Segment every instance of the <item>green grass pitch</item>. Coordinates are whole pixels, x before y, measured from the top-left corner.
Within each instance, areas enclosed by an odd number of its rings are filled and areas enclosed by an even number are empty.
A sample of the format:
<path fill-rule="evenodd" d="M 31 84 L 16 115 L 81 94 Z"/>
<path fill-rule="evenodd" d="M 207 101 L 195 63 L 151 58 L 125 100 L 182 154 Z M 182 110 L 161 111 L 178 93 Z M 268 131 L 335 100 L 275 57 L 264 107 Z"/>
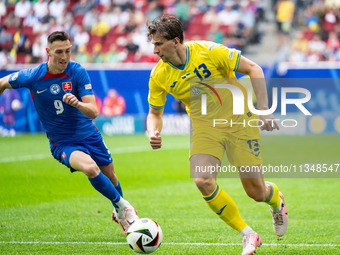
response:
<path fill-rule="evenodd" d="M 80 173 L 72 173 L 50 156 L 48 141 L 45 135 L 23 135 L 13 138 L 0 138 L 0 254 L 134 254 L 117 224 L 111 221 L 112 204 L 94 190 L 84 175 Z M 113 136 L 104 138 L 113 155 L 115 168 L 123 188 L 124 195 L 138 211 L 140 217 L 152 218 L 162 226 L 164 236 L 162 246 L 153 254 L 215 254 L 241 254 L 242 248 L 240 235 L 226 225 L 207 207 L 190 177 L 188 155 L 189 137 L 183 136 L 163 137 L 163 149 L 153 152 L 149 147 L 147 137 L 141 136 Z M 271 216 L 267 205 L 263 203 L 256 203 L 246 196 L 239 179 L 219 178 L 218 183 L 236 202 L 245 221 L 259 233 L 264 245 L 259 248 L 257 254 L 340 254 L 340 221 L 339 217 L 340 205 L 339 179 L 285 178 L 272 179 L 284 193 L 290 218 L 290 225 L 287 233 L 282 240 L 278 241 L 272 230 Z M 340 136 L 263 136 L 262 141 L 262 156 L 265 164 L 289 164 L 293 161 L 311 163 L 340 163 L 339 150 Z"/>

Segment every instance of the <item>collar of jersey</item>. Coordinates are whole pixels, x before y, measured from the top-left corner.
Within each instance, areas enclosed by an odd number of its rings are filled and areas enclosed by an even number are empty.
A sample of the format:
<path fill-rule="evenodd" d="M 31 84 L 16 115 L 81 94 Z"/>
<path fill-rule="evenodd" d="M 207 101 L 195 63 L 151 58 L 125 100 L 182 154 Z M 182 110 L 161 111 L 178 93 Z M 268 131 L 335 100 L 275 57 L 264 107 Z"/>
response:
<path fill-rule="evenodd" d="M 186 50 L 186 60 L 185 64 L 178 66 L 173 65 L 171 62 L 168 62 L 169 65 L 173 68 L 181 70 L 184 70 L 188 63 L 190 58 L 190 53 L 189 48 L 187 44 L 185 44 Z"/>

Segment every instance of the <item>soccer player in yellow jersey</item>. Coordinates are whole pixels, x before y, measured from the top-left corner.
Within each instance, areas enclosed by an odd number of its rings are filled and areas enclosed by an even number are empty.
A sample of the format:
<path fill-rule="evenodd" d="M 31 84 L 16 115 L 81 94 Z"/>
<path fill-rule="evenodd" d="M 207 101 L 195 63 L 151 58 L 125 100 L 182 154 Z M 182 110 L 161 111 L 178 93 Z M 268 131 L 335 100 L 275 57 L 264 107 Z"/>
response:
<path fill-rule="evenodd" d="M 274 183 L 265 182 L 262 171 L 250 173 L 242 171 L 242 167 L 255 166 L 262 169 L 259 141 L 260 141 L 259 128 L 254 125 L 238 125 L 242 123 L 248 123 L 259 120 L 261 129 L 269 131 L 279 128 L 272 115 L 262 115 L 258 117 L 250 112 L 246 102 L 243 108 L 245 114 L 233 114 L 233 92 L 236 96 L 241 90 L 246 99 L 247 90 L 236 80 L 235 71 L 249 75 L 258 102 L 257 106 L 258 110 L 268 110 L 267 92 L 262 69 L 257 64 L 242 56 L 238 50 L 228 48 L 220 44 L 203 41 L 193 41 L 184 43 L 183 32 L 181 23 L 175 16 L 164 16 L 155 20 L 148 25 L 148 35 L 154 46 L 154 51 L 161 59 L 152 71 L 149 83 L 149 113 L 147 119 L 147 128 L 150 143 L 153 149 L 160 149 L 162 144 L 161 136 L 163 108 L 165 104 L 167 92 L 185 104 L 192 121 L 192 130 L 190 156 L 190 164 L 195 183 L 208 206 L 225 222 L 242 235 L 243 239 L 243 254 L 253 254 L 261 244 L 261 237 L 243 220 L 235 203 L 229 195 L 216 184 L 216 172 L 196 171 L 197 167 L 221 166 L 221 161 L 225 150 L 231 164 L 238 167 L 241 180 L 246 193 L 257 202 L 264 202 L 269 205 L 273 218 L 273 225 L 275 233 L 279 236 L 284 236 L 288 226 L 288 217 L 283 195 Z M 211 121 L 217 118 L 224 120 L 222 125 L 214 126 Z M 206 105 L 202 104 L 204 94 L 212 97 L 205 97 Z M 227 89 L 220 84 L 230 84 Z"/>

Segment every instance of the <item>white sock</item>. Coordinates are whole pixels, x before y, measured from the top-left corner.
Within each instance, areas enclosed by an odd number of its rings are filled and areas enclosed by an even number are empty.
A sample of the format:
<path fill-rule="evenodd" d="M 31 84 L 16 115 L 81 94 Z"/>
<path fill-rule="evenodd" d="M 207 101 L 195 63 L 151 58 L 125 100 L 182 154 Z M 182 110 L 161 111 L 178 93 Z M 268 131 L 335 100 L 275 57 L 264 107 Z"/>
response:
<path fill-rule="evenodd" d="M 131 206 L 129 202 L 121 197 L 119 201 L 115 204 L 119 207 L 117 208 L 116 209 L 118 218 L 120 218 L 120 219 L 125 217 L 124 210 L 125 207 L 130 206 Z"/>
<path fill-rule="evenodd" d="M 247 234 L 252 234 L 256 232 L 252 229 L 252 228 L 247 225 L 240 233 L 242 237 Z"/>

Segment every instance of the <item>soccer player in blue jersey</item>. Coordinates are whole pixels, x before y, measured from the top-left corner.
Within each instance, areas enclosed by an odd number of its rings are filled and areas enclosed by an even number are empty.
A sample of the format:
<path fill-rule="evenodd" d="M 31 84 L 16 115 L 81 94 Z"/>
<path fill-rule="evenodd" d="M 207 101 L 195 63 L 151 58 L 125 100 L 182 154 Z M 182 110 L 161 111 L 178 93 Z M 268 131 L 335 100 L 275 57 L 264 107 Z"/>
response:
<path fill-rule="evenodd" d="M 161 135 L 163 110 L 168 93 L 184 103 L 187 111 L 191 118 L 191 133 L 190 164 L 195 183 L 201 193 L 204 200 L 213 212 L 228 225 L 240 233 L 243 238 L 243 255 L 252 255 L 261 244 L 261 238 L 242 218 L 235 202 L 216 182 L 217 173 L 208 171 L 194 172 L 198 168 L 209 169 L 209 167 L 221 166 L 223 155 L 226 151 L 230 163 L 240 169 L 240 178 L 247 195 L 258 202 L 264 202 L 268 204 L 273 217 L 273 226 L 275 234 L 282 237 L 286 232 L 288 227 L 288 217 L 283 196 L 276 184 L 265 182 L 261 171 L 253 173 L 241 172 L 244 168 L 254 166 L 254 169 L 262 169 L 262 161 L 260 151 L 260 135 L 258 126 L 242 125 L 229 125 L 230 122 L 238 123 L 261 120 L 263 124 L 260 129 L 270 131 L 279 128 L 272 115 L 262 115 L 257 118 L 246 106 L 245 114 L 233 114 L 233 100 L 232 93 L 225 89 L 213 87 L 222 80 L 247 97 L 247 91 L 236 78 L 235 71 L 249 76 L 257 98 L 259 110 L 268 110 L 268 102 L 266 86 L 262 69 L 252 61 L 242 56 L 240 51 L 232 49 L 218 43 L 203 41 L 189 41 L 184 43 L 183 32 L 181 23 L 175 16 L 164 16 L 150 23 L 148 27 L 148 35 L 152 40 L 154 51 L 161 59 L 152 70 L 149 82 L 149 112 L 147 120 L 147 128 L 149 136 L 149 141 L 153 149 L 159 149 L 162 145 Z M 209 93 L 218 95 L 221 105 L 207 98 L 206 105 L 210 112 L 203 116 L 201 112 L 201 98 Z M 214 127 L 210 121 L 213 119 L 231 120 L 223 127 Z"/>
<path fill-rule="evenodd" d="M 69 35 L 61 30 L 48 35 L 48 45 L 46 49 L 49 60 L 32 69 L 25 69 L 4 77 L 0 79 L 0 95 L 7 89 L 28 88 L 31 92 L 35 107 L 47 135 L 53 157 L 63 164 L 70 168 L 71 172 L 80 171 L 86 175 L 93 187 L 112 202 L 114 209 L 112 217 L 121 227 L 125 235 L 128 228 L 138 217 L 135 210 L 128 201 L 123 198 L 122 189 L 115 173 L 111 155 L 103 140 L 101 135 L 91 120 L 97 117 L 98 113 L 90 79 L 85 69 L 79 64 L 70 60 L 72 46 Z"/>

